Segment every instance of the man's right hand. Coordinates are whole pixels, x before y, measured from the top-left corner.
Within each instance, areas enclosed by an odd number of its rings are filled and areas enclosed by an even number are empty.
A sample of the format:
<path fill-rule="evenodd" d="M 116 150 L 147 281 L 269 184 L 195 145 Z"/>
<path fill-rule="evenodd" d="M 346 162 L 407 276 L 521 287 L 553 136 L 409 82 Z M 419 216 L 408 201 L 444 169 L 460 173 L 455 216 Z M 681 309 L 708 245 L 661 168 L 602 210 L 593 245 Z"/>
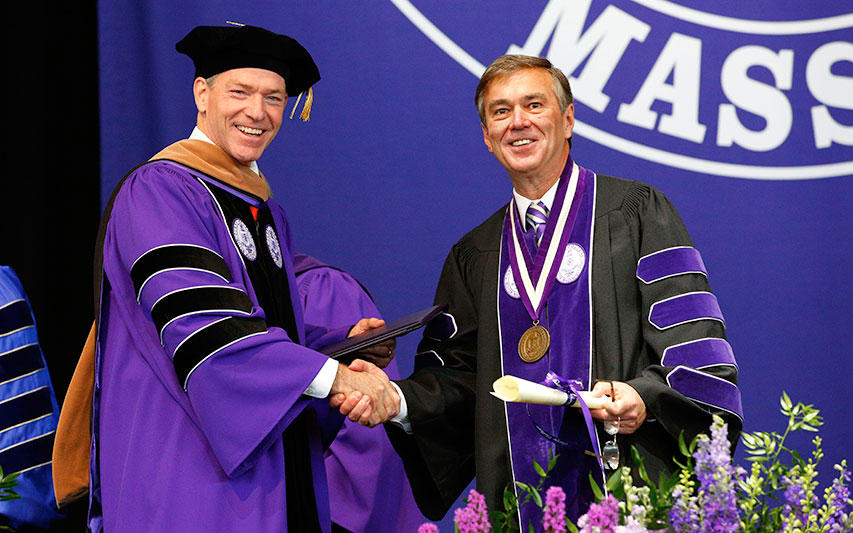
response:
<path fill-rule="evenodd" d="M 357 359 L 348 367 L 344 365 L 339 365 L 337 374 L 330 392 L 330 406 L 338 409 L 351 420 L 365 426 L 373 427 L 389 420 L 399 413 L 400 405 L 400 398 L 387 376 L 383 371 L 371 363 Z"/>

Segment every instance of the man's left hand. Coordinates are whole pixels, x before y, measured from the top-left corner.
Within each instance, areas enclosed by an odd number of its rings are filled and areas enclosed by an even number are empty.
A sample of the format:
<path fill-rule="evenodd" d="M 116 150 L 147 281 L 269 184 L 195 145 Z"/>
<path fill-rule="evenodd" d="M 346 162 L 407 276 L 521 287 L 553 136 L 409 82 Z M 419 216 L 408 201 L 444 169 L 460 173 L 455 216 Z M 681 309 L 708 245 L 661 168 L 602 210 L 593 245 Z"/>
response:
<path fill-rule="evenodd" d="M 592 397 L 610 397 L 605 403 L 605 407 L 601 409 L 594 409 L 590 410 L 592 417 L 601 421 L 619 421 L 619 434 L 630 434 L 636 431 L 644 422 L 646 418 L 646 405 L 635 389 L 626 383 L 617 381 L 598 381 L 592 389 Z"/>
<path fill-rule="evenodd" d="M 396 345 L 396 338 L 391 339 L 364 349 L 358 353 L 358 358 L 372 363 L 380 368 L 386 368 L 393 358 Z M 352 337 L 385 325 L 385 321 L 377 318 L 363 318 L 350 331 L 348 337 Z"/>

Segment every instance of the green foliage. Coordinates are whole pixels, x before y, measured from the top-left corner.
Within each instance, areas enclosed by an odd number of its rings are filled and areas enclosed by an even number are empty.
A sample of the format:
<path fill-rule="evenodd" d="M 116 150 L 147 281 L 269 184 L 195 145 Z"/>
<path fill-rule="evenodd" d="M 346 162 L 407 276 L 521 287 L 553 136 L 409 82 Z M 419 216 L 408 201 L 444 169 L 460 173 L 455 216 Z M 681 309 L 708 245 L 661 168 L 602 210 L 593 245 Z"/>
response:
<path fill-rule="evenodd" d="M 631 446 L 631 456 L 644 486 L 636 487 L 631 472 L 631 468 L 626 466 L 616 470 L 608 477 L 603 488 L 599 486 L 591 473 L 589 479 L 596 502 L 600 502 L 606 498 L 605 491 L 620 501 L 620 515 L 629 516 L 633 507 L 640 504 L 644 508 L 647 530 L 659 530 L 666 529 L 669 524 L 669 511 L 672 506 L 672 493 L 673 489 L 679 481 L 679 472 L 675 472 L 668 476 L 661 474 L 656 483 L 652 481 L 645 467 L 643 459 L 636 447 Z M 689 447 L 685 444 L 681 434 L 679 441 L 681 450 L 687 459 L 685 469 L 692 470 L 690 450 L 695 449 L 695 440 Z M 577 531 L 577 525 L 571 524 L 570 531 Z"/>
<path fill-rule="evenodd" d="M 21 474 L 18 472 L 12 473 L 8 475 L 4 475 L 2 467 L 0 467 L 0 501 L 9 501 L 16 500 L 21 498 L 14 489 L 19 483 L 15 479 Z M 0 530 L 9 531 L 14 531 L 13 529 L 7 526 L 0 526 Z"/>
<path fill-rule="evenodd" d="M 805 478 L 805 484 L 813 490 L 817 473 L 816 467 L 823 455 L 820 446 L 820 437 L 813 439 L 815 450 L 807 461 L 795 450 L 785 446 L 789 434 L 798 431 L 817 432 L 824 421 L 812 404 L 794 403 L 784 391 L 780 397 L 781 412 L 788 420 L 784 433 L 762 432 L 744 433 L 741 438 L 748 454 L 747 461 L 753 463 L 747 476 L 739 481 L 739 506 L 741 510 L 741 528 L 746 531 L 767 532 L 783 531 L 784 507 L 778 504 L 780 495 L 793 478 L 800 479 Z M 808 501 L 806 505 L 810 507 L 813 494 L 808 492 Z M 806 523 L 800 525 L 807 531 L 811 531 Z M 787 465 L 782 459 L 786 457 L 790 460 Z"/>
<path fill-rule="evenodd" d="M 556 464 L 558 456 L 551 449 L 548 456 L 548 463 L 545 468 L 533 459 L 533 467 L 539 476 L 539 480 L 536 486 L 517 481 L 508 484 L 504 491 L 503 498 L 503 511 L 493 511 L 489 513 L 490 518 L 496 533 L 515 531 L 514 519 L 518 514 L 519 508 L 532 500 L 541 510 L 544 506 L 542 492 L 545 488 L 545 483 Z M 519 490 L 520 498 L 516 496 L 516 492 L 513 488 L 513 483 Z M 528 531 L 534 531 L 533 524 L 528 523 Z"/>
<path fill-rule="evenodd" d="M 4 476 L 2 468 L 0 466 L 0 501 L 8 501 L 20 499 L 20 496 L 13 490 L 18 484 L 16 478 L 21 474 L 17 472 Z"/>

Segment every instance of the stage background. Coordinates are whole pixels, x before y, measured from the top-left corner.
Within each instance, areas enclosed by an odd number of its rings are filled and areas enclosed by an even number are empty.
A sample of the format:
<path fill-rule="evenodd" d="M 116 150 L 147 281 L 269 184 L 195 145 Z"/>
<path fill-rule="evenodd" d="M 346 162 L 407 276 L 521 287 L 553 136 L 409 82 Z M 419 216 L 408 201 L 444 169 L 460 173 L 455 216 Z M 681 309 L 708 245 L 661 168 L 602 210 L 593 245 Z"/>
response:
<path fill-rule="evenodd" d="M 102 170 L 102 203 L 122 174 L 166 145 L 188 135 L 195 121 L 191 60 L 174 52 L 174 44 L 196 25 L 235 22 L 265 26 L 295 37 L 311 51 L 321 71 L 310 122 L 287 121 L 259 164 L 292 222 L 298 249 L 352 272 L 369 287 L 386 317 L 400 316 L 430 304 L 443 260 L 454 242 L 508 200 L 511 190 L 505 171 L 485 148 L 473 98 L 479 68 L 516 45 L 533 54 L 548 56 L 575 78 L 577 129 L 571 154 L 578 163 L 601 173 L 646 181 L 664 191 L 679 209 L 708 268 L 710 281 L 726 317 L 728 335 L 739 363 L 747 430 L 783 430 L 778 398 L 784 389 L 794 400 L 816 404 L 825 416 L 823 482 L 830 480 L 833 464 L 848 454 L 851 435 L 846 391 L 851 377 L 851 351 L 848 339 L 853 285 L 850 281 L 853 130 L 853 34 L 849 2 L 802 3 L 790 1 L 717 2 L 710 13 L 670 14 L 629 1 L 486 1 L 458 3 L 417 1 L 330 2 L 324 1 L 255 2 L 236 8 L 232 2 L 104 2 L 99 9 Z M 823 105 L 844 131 L 836 136 L 846 141 L 817 149 L 811 109 Z M 619 117 L 621 104 L 631 103 L 644 89 L 653 116 L 644 128 Z M 734 102 L 739 123 L 755 133 L 728 133 L 739 140 L 720 147 L 717 139 L 737 127 L 721 124 L 722 109 Z M 403 372 L 411 368 L 416 334 L 403 340 L 397 358 Z M 807 25 L 789 21 L 830 17 L 828 22 Z M 664 12 L 677 5 L 662 1 Z"/>
<path fill-rule="evenodd" d="M 700 11 L 677 9 L 692 3 L 655 1 L 472 1 L 461 3 L 415 0 L 357 2 L 257 1 L 238 6 L 226 1 L 138 2 L 115 0 L 97 6 L 101 207 L 121 176 L 164 146 L 189 135 L 195 120 L 191 60 L 174 52 L 174 44 L 196 25 L 235 22 L 264 26 L 295 37 L 311 51 L 321 71 L 310 122 L 287 121 L 259 164 L 292 222 L 298 249 L 351 272 L 369 287 L 386 318 L 406 314 L 430 304 L 443 261 L 453 242 L 508 201 L 511 189 L 505 171 L 485 149 L 473 98 L 478 72 L 494 58 L 512 49 L 549 57 L 573 77 L 578 121 L 571 153 L 578 163 L 601 173 L 645 181 L 664 191 L 679 209 L 708 268 L 710 283 L 720 302 L 739 367 L 747 430 L 784 430 L 778 400 L 783 389 L 795 400 L 815 404 L 824 414 L 821 487 L 832 479 L 832 464 L 851 457 L 848 388 L 852 375 L 848 325 L 853 319 L 853 284 L 848 273 L 853 255 L 850 207 L 853 202 L 853 15 L 848 2 L 837 0 L 806 4 L 790 0 L 720 1 Z M 403 373 L 411 369 L 416 334 L 401 340 L 397 359 Z M 63 352 L 44 350 L 49 360 L 75 358 L 87 331 L 80 331 Z M 98 140 L 63 125 L 69 143 L 87 140 L 86 152 L 97 153 Z M 63 254 L 71 263 L 90 264 L 90 248 Z M 809 451 L 808 438 L 793 443 Z M 62 43 L 48 55 L 63 54 Z M 43 309 L 57 304 L 44 299 Z"/>

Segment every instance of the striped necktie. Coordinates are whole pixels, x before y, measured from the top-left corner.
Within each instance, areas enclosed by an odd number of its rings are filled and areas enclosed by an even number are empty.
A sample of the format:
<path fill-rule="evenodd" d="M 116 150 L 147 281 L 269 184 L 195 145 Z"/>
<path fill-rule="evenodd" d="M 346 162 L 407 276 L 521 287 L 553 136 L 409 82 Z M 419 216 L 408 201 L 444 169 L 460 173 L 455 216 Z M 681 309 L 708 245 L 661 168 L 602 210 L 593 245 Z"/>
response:
<path fill-rule="evenodd" d="M 526 215 L 528 226 L 532 226 L 535 234 L 535 240 L 537 247 L 540 244 L 542 236 L 544 232 L 549 212 L 549 210 L 542 201 L 529 204 Z"/>

